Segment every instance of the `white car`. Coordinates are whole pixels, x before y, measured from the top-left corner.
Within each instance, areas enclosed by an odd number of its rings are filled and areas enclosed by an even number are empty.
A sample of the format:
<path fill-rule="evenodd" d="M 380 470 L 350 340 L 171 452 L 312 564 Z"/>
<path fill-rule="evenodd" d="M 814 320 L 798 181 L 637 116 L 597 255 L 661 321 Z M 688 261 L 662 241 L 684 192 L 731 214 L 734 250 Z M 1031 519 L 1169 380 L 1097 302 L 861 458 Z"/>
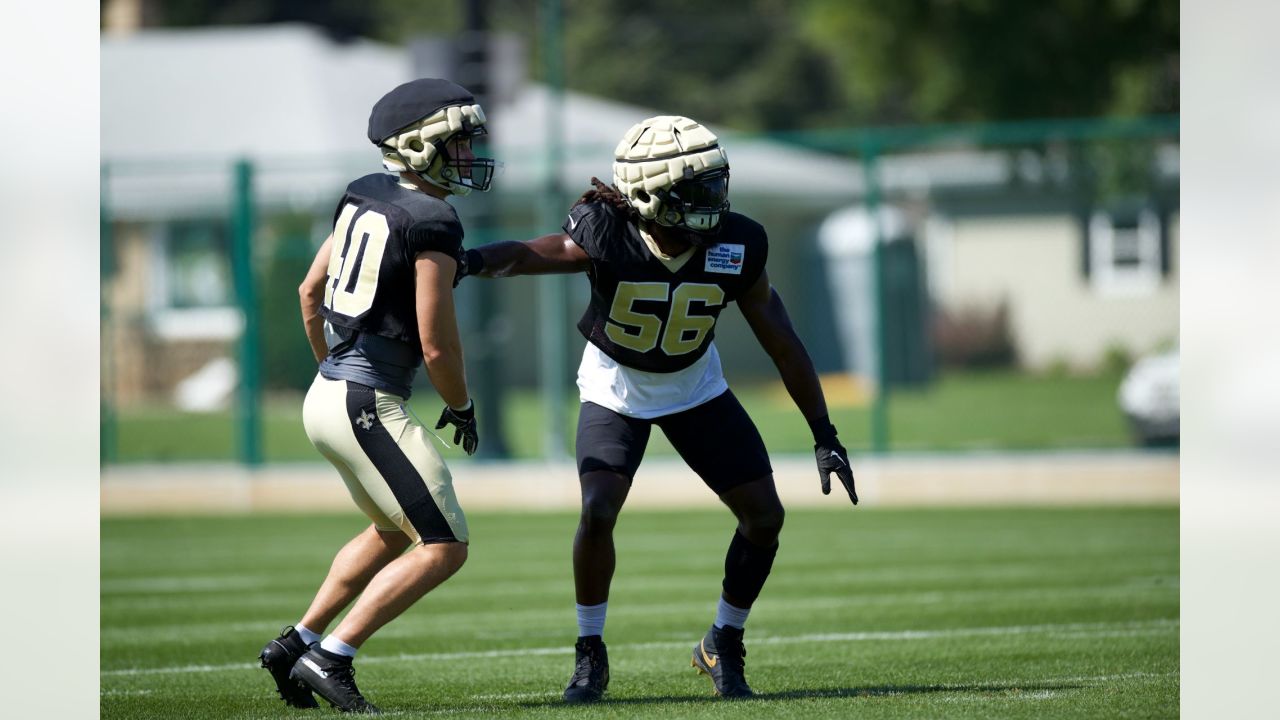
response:
<path fill-rule="evenodd" d="M 1143 357 L 1132 366 L 1124 378 L 1118 390 L 1119 405 L 1129 421 L 1136 440 L 1144 446 L 1178 445 L 1180 420 L 1179 403 L 1179 352 L 1175 350 L 1162 354 Z"/>

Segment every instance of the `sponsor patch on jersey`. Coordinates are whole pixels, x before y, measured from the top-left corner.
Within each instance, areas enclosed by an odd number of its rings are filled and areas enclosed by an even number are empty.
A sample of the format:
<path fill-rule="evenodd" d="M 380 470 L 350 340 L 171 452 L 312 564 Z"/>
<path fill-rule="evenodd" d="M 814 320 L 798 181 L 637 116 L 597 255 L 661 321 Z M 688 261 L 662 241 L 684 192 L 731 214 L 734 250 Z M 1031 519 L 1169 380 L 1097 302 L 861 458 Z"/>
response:
<path fill-rule="evenodd" d="M 721 243 L 706 250 L 705 268 L 706 272 L 740 275 L 743 267 L 745 246 L 741 244 L 735 244 Z"/>

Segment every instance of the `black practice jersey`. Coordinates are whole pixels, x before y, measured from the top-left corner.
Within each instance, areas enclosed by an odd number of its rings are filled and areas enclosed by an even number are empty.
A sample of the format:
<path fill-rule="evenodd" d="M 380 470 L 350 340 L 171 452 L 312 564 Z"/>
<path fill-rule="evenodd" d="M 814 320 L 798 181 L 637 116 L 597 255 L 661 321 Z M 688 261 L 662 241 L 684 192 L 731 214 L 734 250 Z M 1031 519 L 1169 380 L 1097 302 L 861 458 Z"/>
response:
<path fill-rule="evenodd" d="M 416 256 L 427 250 L 457 256 L 464 232 L 454 210 L 446 201 L 401 186 L 394 175 L 372 174 L 350 183 L 335 212 L 333 239 L 321 315 L 327 321 L 326 336 L 331 354 L 320 364 L 320 372 L 327 378 L 352 380 L 408 397 L 413 376 L 422 359 L 417 332 L 414 265 Z"/>
<path fill-rule="evenodd" d="M 414 264 L 417 254 L 432 250 L 456 257 L 463 238 L 462 227 L 453 208 L 446 201 L 401 186 L 393 175 L 372 173 L 349 184 L 335 212 L 333 242 L 321 315 L 333 325 L 417 344 Z"/>
<path fill-rule="evenodd" d="M 727 304 L 737 300 L 758 280 L 766 264 L 768 249 L 766 233 L 761 225 L 738 213 L 726 213 L 717 245 L 695 249 L 682 266 L 673 271 L 650 251 L 639 231 L 623 211 L 603 202 L 583 203 L 572 208 L 563 229 L 590 257 L 591 298 L 578 328 L 587 339 L 620 365 L 648 372 L 674 372 L 689 367 L 706 352 L 714 336 L 716 319 Z"/>

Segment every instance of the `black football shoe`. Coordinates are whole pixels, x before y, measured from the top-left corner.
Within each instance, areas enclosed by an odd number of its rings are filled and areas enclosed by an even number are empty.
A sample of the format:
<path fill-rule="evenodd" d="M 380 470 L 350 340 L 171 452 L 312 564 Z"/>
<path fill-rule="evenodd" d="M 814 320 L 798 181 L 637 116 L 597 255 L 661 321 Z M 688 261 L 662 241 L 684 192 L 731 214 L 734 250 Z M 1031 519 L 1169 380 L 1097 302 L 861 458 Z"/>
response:
<path fill-rule="evenodd" d="M 569 683 L 564 692 L 563 696 L 565 703 L 592 703 L 601 700 L 609 682 L 609 668 L 607 650 L 600 635 L 579 637 L 575 645 L 576 657 L 575 668 Z"/>
<path fill-rule="evenodd" d="M 316 646 L 300 657 L 290 673 L 290 678 L 303 684 L 330 703 L 333 707 L 344 712 L 379 714 L 380 710 L 365 699 L 355 684 L 352 658 L 326 651 Z"/>
<path fill-rule="evenodd" d="M 308 647 L 293 626 L 286 626 L 281 632 L 280 636 L 270 641 L 262 650 L 259 657 L 262 667 L 268 670 L 276 684 L 278 692 L 288 706 L 298 708 L 317 708 L 318 704 L 309 689 L 289 678 L 291 669 L 300 657 L 307 652 Z"/>
<path fill-rule="evenodd" d="M 716 694 L 728 699 L 741 699 L 753 697 L 753 692 L 746 682 L 744 674 L 746 650 L 743 641 L 743 630 L 730 627 L 718 628 L 713 626 L 693 650 L 691 664 L 699 673 L 708 675 L 712 680 Z"/>

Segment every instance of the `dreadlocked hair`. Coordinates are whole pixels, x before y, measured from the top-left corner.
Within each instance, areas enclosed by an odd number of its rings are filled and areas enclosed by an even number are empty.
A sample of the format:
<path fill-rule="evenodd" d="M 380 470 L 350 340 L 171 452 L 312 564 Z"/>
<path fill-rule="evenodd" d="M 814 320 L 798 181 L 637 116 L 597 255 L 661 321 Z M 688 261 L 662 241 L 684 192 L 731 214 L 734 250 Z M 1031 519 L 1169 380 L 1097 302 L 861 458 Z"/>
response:
<path fill-rule="evenodd" d="M 607 185 L 596 177 L 593 176 L 590 181 L 593 188 L 588 190 L 574 203 L 573 207 L 586 203 L 601 202 L 615 207 L 622 210 L 632 217 L 637 216 L 636 210 L 629 204 L 625 197 L 615 185 Z"/>

